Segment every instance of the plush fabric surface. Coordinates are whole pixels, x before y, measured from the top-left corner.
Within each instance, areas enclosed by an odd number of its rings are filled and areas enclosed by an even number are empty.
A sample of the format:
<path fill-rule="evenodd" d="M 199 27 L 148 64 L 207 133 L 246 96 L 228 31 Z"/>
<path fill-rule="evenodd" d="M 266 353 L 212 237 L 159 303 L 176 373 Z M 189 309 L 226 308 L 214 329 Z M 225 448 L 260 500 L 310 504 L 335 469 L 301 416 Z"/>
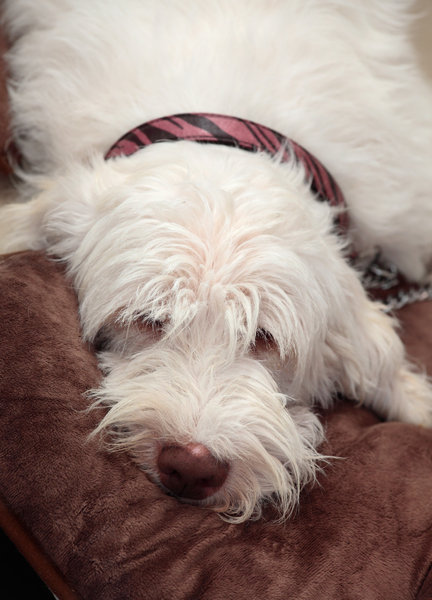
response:
<path fill-rule="evenodd" d="M 83 392 L 98 384 L 100 376 L 93 351 L 81 342 L 75 295 L 57 262 L 49 261 L 42 253 L 27 252 L 0 258 L 0 434 L 2 441 L 0 454 L 1 494 L 6 514 L 0 510 L 0 523 L 12 514 L 35 543 L 30 551 L 23 542 L 24 554 L 40 553 L 59 577 L 55 587 L 60 597 L 95 600 L 176 599 L 340 599 L 366 600 L 431 599 L 432 583 L 432 431 L 398 423 L 383 423 L 371 413 L 343 402 L 324 417 L 328 441 L 322 451 L 344 458 L 330 462 L 316 487 L 304 491 L 298 515 L 282 525 L 272 522 L 270 512 L 261 521 L 230 526 L 208 510 L 179 504 L 175 499 L 166 496 L 124 455 L 109 455 L 95 442 L 86 440 L 101 414 L 84 412 L 88 404 Z M 411 352 L 432 370 L 432 302 L 424 302 L 402 310 L 403 332 Z"/>

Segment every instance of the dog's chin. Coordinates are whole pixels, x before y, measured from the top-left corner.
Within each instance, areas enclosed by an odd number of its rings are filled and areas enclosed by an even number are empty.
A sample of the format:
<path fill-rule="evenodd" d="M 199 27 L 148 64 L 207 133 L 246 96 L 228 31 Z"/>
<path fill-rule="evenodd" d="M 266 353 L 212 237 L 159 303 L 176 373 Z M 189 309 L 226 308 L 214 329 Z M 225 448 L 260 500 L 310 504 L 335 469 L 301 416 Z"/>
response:
<path fill-rule="evenodd" d="M 216 513 L 224 520 L 229 522 L 238 523 L 244 522 L 250 520 L 258 519 L 261 515 L 261 508 L 260 504 L 251 509 L 246 512 L 242 512 L 241 508 L 236 508 L 231 505 L 224 492 L 224 489 L 219 490 L 208 496 L 200 498 L 195 498 L 185 497 L 180 494 L 177 494 L 163 485 L 159 478 L 154 476 L 149 476 L 152 482 L 156 484 L 168 497 L 171 497 L 183 505 L 198 508 L 204 508 Z"/>
<path fill-rule="evenodd" d="M 297 510 L 298 504 L 292 507 L 288 513 L 284 510 L 278 502 L 278 498 L 276 494 L 270 494 L 261 498 L 254 506 L 242 507 L 233 505 L 224 490 L 220 490 L 205 498 L 186 498 L 173 492 L 167 488 L 159 481 L 152 479 L 153 483 L 157 484 L 167 497 L 171 497 L 181 504 L 199 509 L 206 509 L 215 513 L 224 521 L 235 524 L 240 524 L 249 521 L 255 521 L 261 519 L 269 510 L 269 518 L 274 521 L 279 522 L 283 522 Z"/>
<path fill-rule="evenodd" d="M 267 458 L 269 464 L 273 464 L 275 472 L 273 480 L 268 477 L 265 465 L 258 465 L 255 470 L 244 462 L 252 463 L 257 458 L 252 456 L 249 461 L 241 459 L 232 463 L 224 483 L 214 491 L 210 492 L 206 489 L 184 495 L 181 490 L 177 492 L 165 485 L 156 465 L 156 460 L 149 457 L 151 453 L 147 449 L 145 461 L 141 451 L 139 456 L 131 451 L 131 457 L 140 469 L 144 471 L 150 481 L 159 487 L 163 493 L 185 505 L 210 510 L 216 513 L 225 521 L 238 524 L 251 520 L 256 520 L 262 517 L 264 509 L 271 509 L 271 519 L 281 522 L 290 517 L 297 509 L 301 491 L 307 484 L 315 481 L 316 475 L 320 468 L 319 463 L 327 458 L 316 453 L 310 457 L 309 472 L 302 474 L 302 479 L 295 481 L 289 467 L 270 455 Z"/>
<path fill-rule="evenodd" d="M 208 495 L 204 490 L 201 494 L 197 493 L 195 497 L 186 497 L 180 493 L 175 492 L 164 485 L 156 471 L 141 463 L 136 456 L 132 456 L 138 467 L 145 472 L 149 480 L 157 486 L 167 496 L 173 498 L 182 504 L 197 507 L 210 509 L 214 512 L 221 513 L 222 518 L 225 516 L 229 521 L 229 517 L 236 517 L 241 520 L 246 520 L 246 518 L 242 519 L 240 512 L 236 515 L 231 513 L 229 503 L 224 492 L 224 487 Z"/>
<path fill-rule="evenodd" d="M 185 497 L 180 494 L 174 492 L 165 486 L 163 484 L 158 478 L 153 478 L 152 481 L 157 484 L 160 488 L 166 495 L 174 498 L 183 504 L 186 504 L 194 506 L 206 506 L 217 510 L 218 501 L 221 495 L 219 491 L 207 496 L 203 493 L 200 495 L 203 497 Z"/>

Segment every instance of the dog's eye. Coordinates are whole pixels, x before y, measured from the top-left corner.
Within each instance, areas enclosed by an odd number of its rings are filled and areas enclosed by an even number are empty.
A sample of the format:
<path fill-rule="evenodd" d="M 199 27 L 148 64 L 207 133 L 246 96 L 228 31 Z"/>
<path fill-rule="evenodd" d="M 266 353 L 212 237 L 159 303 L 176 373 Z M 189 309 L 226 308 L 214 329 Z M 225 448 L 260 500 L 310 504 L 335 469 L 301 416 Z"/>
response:
<path fill-rule="evenodd" d="M 98 353 L 108 349 L 109 344 L 110 340 L 106 330 L 103 326 L 98 332 L 95 337 L 93 343 L 94 350 Z"/>
<path fill-rule="evenodd" d="M 259 328 L 256 333 L 256 339 L 273 340 L 273 336 L 266 330 L 262 328 Z"/>
<path fill-rule="evenodd" d="M 161 335 L 164 331 L 166 327 L 165 321 L 152 319 L 146 316 L 138 318 L 134 321 L 135 326 L 141 331 L 148 333 L 152 333 L 154 335 Z"/>
<path fill-rule="evenodd" d="M 258 349 L 265 349 L 275 345 L 275 341 L 271 333 L 266 330 L 262 328 L 259 328 L 256 333 L 254 347 Z"/>

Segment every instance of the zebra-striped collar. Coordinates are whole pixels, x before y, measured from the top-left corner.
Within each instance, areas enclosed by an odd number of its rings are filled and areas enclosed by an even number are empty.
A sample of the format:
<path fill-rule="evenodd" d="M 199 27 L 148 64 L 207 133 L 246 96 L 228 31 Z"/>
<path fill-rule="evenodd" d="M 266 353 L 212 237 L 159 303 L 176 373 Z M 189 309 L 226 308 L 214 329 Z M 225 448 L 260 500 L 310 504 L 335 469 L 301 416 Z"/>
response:
<path fill-rule="evenodd" d="M 318 200 L 327 202 L 331 205 L 339 208 L 336 221 L 341 231 L 345 233 L 349 224 L 343 194 L 334 179 L 319 160 L 294 141 L 267 127 L 245 119 L 209 113 L 186 113 L 156 119 L 143 124 L 133 129 L 120 138 L 108 151 L 104 158 L 108 159 L 120 156 L 128 156 L 155 142 L 187 140 L 202 143 L 222 144 L 250 151 L 264 151 L 279 158 L 282 162 L 295 158 L 302 164 L 312 189 Z"/>

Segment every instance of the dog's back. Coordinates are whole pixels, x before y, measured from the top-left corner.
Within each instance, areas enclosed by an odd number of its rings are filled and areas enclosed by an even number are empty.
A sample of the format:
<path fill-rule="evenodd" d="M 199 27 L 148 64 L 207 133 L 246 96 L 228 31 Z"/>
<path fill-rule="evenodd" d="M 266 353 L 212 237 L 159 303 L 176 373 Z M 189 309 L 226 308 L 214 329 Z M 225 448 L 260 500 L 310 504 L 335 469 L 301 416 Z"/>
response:
<path fill-rule="evenodd" d="M 22 37 L 10 55 L 10 66 L 16 82 L 12 99 L 15 133 L 22 154 L 31 167 L 46 173 L 99 152 L 104 153 L 119 136 L 144 121 L 181 112 L 212 112 L 252 119 L 285 133 L 321 158 L 340 184 L 350 205 L 355 243 L 367 252 L 380 245 L 388 255 L 415 278 L 422 277 L 431 252 L 429 239 L 432 205 L 430 201 L 432 146 L 432 97 L 416 70 L 414 53 L 406 35 L 411 21 L 405 3 L 370 0 L 365 3 L 349 2 L 340 7 L 322 0 L 263 0 L 151 1 L 64 0 L 60 2 L 13 0 L 6 2 L 6 20 L 12 38 Z"/>

